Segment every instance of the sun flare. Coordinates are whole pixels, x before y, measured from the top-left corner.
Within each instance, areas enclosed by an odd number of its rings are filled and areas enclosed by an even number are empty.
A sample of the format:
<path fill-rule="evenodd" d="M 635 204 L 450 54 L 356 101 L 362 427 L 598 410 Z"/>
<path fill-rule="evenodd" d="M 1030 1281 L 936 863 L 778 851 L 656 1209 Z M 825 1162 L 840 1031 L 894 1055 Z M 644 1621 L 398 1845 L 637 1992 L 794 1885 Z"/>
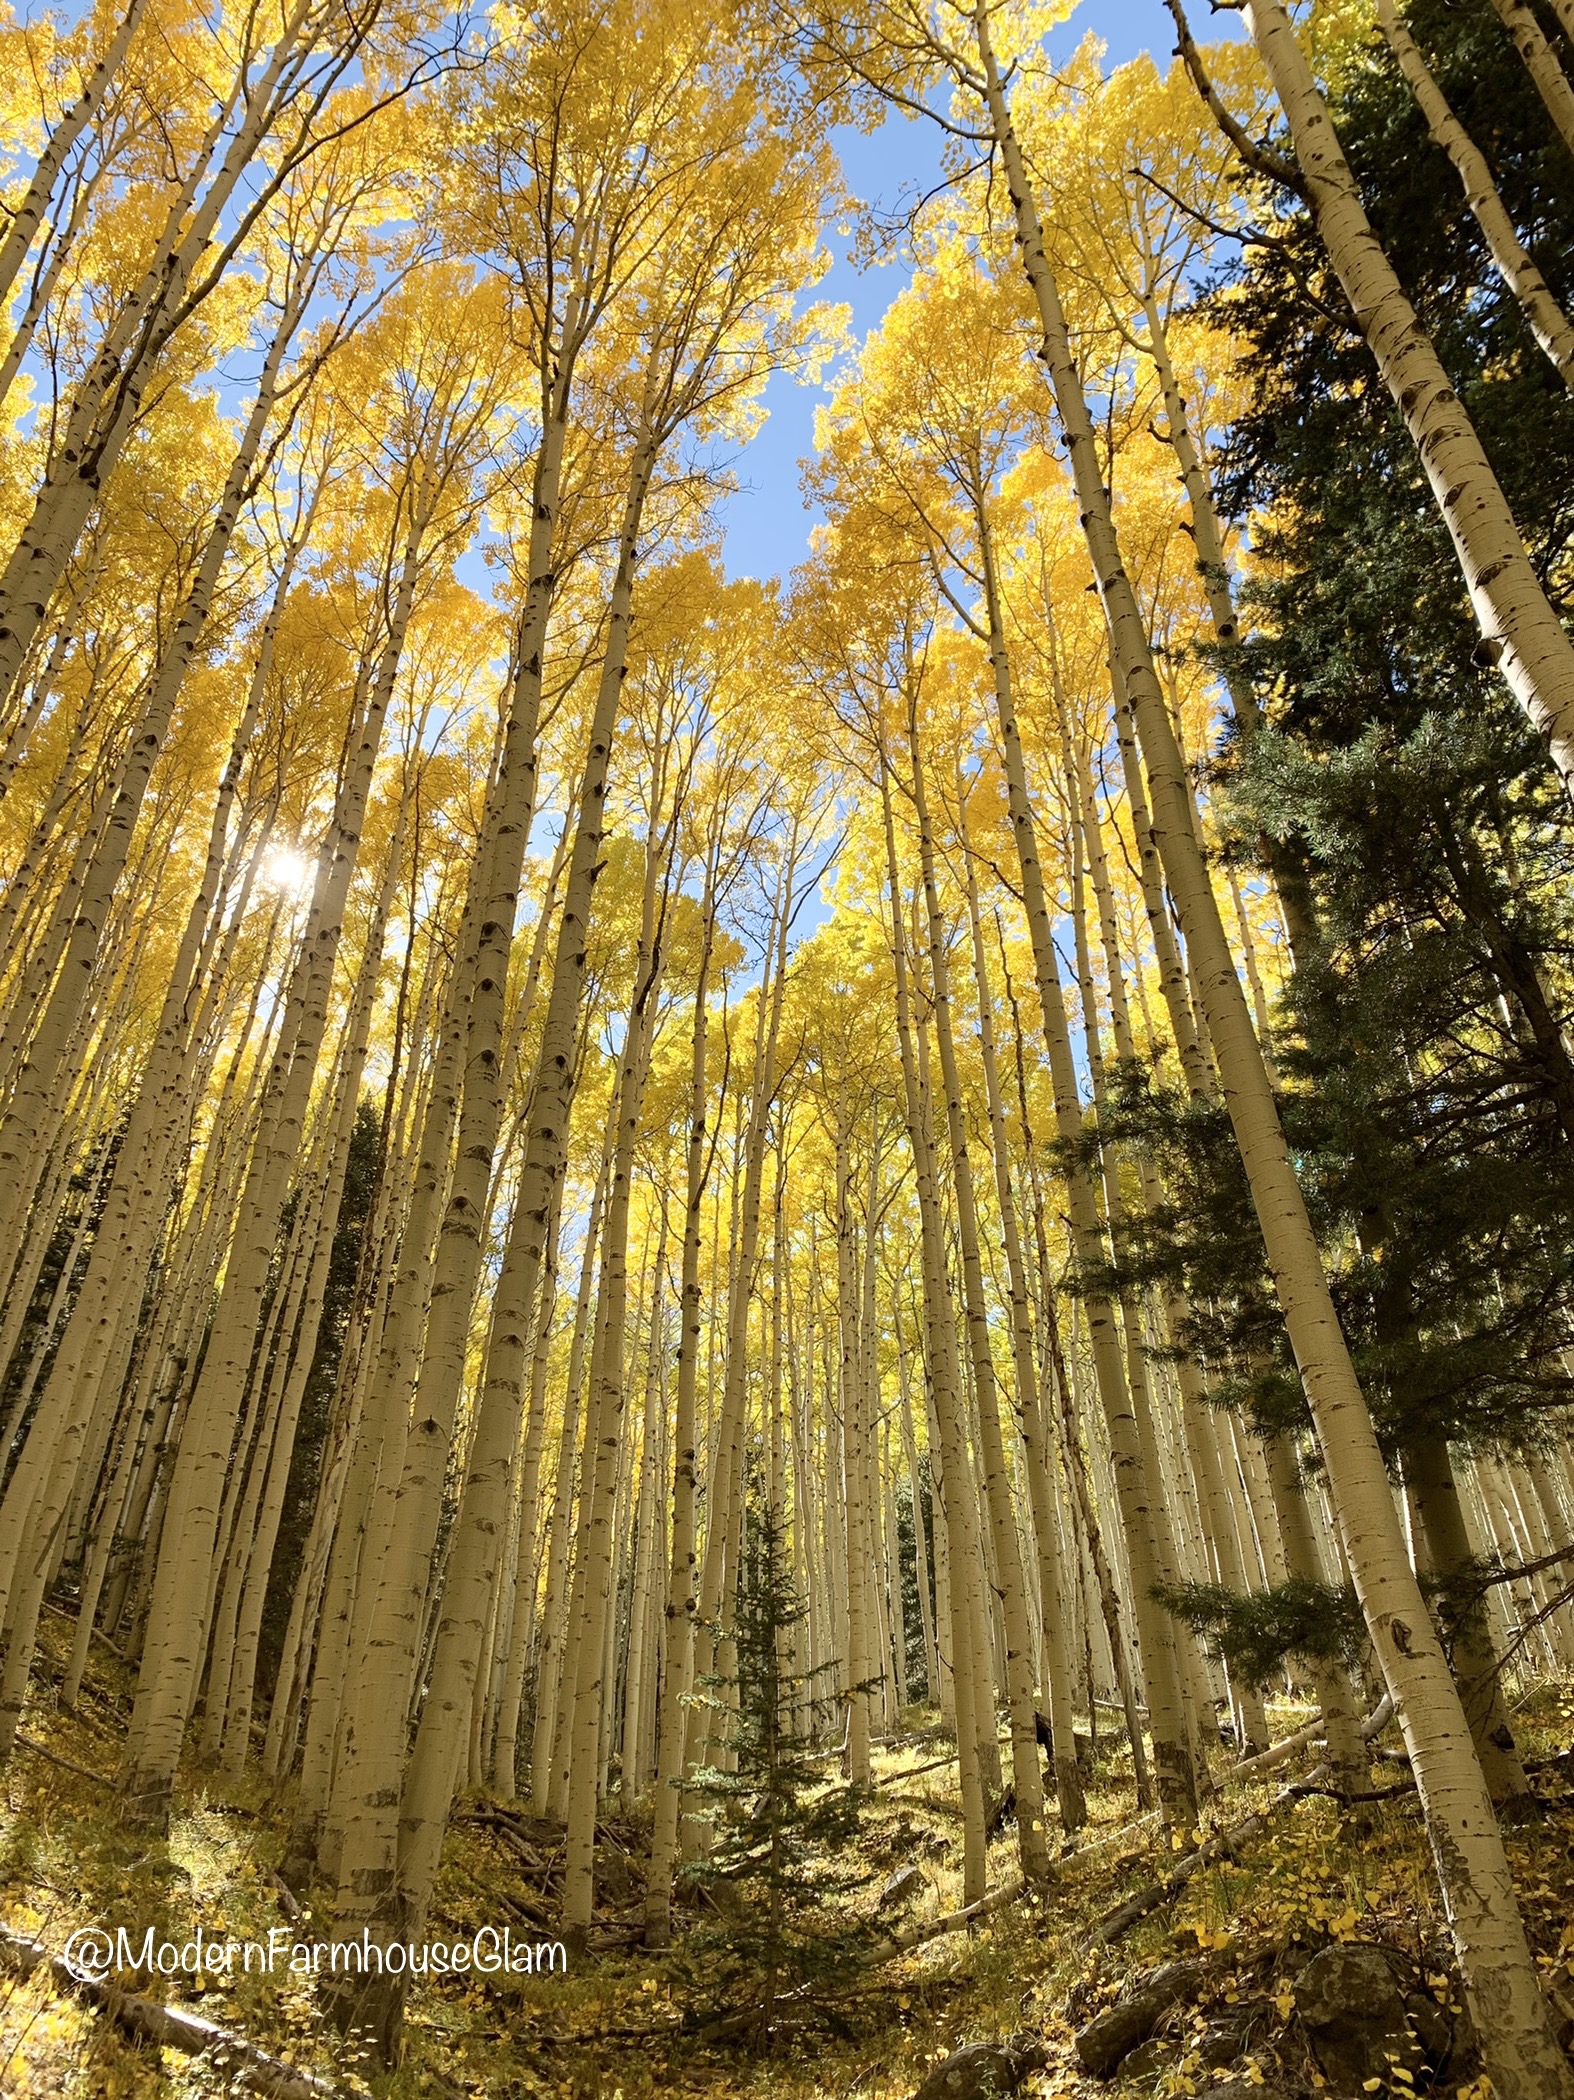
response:
<path fill-rule="evenodd" d="M 314 873 L 314 863 L 309 856 L 296 847 L 279 847 L 270 852 L 264 863 L 263 879 L 266 886 L 275 891 L 298 896 L 305 895 L 310 889 Z"/>

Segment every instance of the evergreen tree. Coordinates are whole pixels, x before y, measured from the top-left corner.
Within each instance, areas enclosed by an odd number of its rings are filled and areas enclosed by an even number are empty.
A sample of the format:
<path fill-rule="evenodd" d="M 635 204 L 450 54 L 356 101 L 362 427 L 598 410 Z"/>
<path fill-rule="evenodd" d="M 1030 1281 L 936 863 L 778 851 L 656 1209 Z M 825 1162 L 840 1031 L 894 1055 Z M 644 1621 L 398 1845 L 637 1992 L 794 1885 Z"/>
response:
<path fill-rule="evenodd" d="M 704 1678 L 719 1720 L 713 1740 L 722 1758 L 696 1775 L 691 1786 L 715 1839 L 707 1856 L 686 1869 L 692 1881 L 717 1893 L 725 1923 L 690 1935 L 683 1965 L 703 1998 L 737 2011 L 740 2001 L 753 2007 L 752 2031 L 756 2046 L 768 2045 L 781 2010 L 811 2006 L 819 1990 L 841 1975 L 867 1939 L 870 1928 L 834 1911 L 835 1902 L 871 1879 L 851 1849 L 860 1830 L 860 1789 L 827 1778 L 825 1752 L 816 1749 L 817 1725 L 841 1703 L 835 1695 L 814 1689 L 835 1664 L 808 1671 L 793 1668 L 791 1635 L 808 1611 L 793 1582 L 782 1518 L 768 1500 L 750 1497 L 735 1607 L 736 1672 Z"/>

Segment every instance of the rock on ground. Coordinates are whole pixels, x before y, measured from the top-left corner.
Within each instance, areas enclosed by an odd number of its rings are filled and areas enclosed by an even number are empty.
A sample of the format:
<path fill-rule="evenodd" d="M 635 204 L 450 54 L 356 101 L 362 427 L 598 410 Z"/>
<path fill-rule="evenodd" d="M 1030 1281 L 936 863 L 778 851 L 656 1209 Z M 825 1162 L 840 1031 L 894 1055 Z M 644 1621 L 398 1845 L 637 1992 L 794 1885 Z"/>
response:
<path fill-rule="evenodd" d="M 1320 2068 L 1335 2095 L 1360 2095 L 1369 2079 L 1390 2080 L 1398 2066 L 1414 2077 L 1424 2067 L 1425 2057 L 1408 2024 L 1406 1998 L 1387 1953 L 1375 1945 L 1345 1944 L 1326 1947 L 1303 1967 L 1294 1984 L 1295 2004 Z"/>
<path fill-rule="evenodd" d="M 1209 1964 L 1200 1959 L 1165 1963 L 1130 1989 L 1114 2004 L 1078 2031 L 1074 2042 L 1083 2068 L 1095 2077 L 1108 2078 L 1128 2054 L 1151 2035 L 1162 2016 L 1175 2005 L 1199 1995 L 1209 1975 Z"/>
<path fill-rule="evenodd" d="M 913 2100 L 1002 2100 L 1014 2093 L 1031 2072 L 1048 2066 L 1048 2053 L 1041 2044 L 1025 2037 L 1006 2041 L 983 2041 L 963 2046 L 934 2068 L 916 2093 Z"/>

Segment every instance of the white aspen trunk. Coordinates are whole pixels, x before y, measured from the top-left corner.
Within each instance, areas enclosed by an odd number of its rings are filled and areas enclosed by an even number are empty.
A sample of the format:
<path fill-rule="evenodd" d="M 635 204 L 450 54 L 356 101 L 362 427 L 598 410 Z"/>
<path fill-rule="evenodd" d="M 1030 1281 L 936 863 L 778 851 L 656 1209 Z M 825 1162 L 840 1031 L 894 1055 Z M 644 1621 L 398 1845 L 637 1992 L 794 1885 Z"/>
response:
<path fill-rule="evenodd" d="M 980 1237 L 959 1071 L 951 1025 L 951 1001 L 946 936 L 935 875 L 933 843 L 915 712 L 909 719 L 915 805 L 929 933 L 930 970 L 962 1259 L 964 1310 L 977 1399 L 980 1461 L 1004 1625 L 1004 1652 L 1012 1741 L 1012 1766 L 1022 1871 L 1027 1880 L 1044 1881 L 1049 1873 L 1042 1780 L 1038 1762 L 1033 1671 L 1033 1642 L 1003 1443 L 979 1248 Z"/>
<path fill-rule="evenodd" d="M 855 1274 L 849 1136 L 844 1120 L 838 1119 L 835 1160 L 840 1409 L 843 1505 L 846 1511 L 847 1745 L 845 1774 L 854 1786 L 868 1786 L 872 1779 L 868 1682 L 873 1674 L 866 1575 L 871 1547 L 865 1502 L 865 1465 L 864 1381 L 858 1338 L 858 1286 Z"/>
<path fill-rule="evenodd" d="M 1289 1438 L 1281 1434 L 1267 1446 L 1267 1472 L 1289 1575 L 1304 1581 L 1322 1583 L 1326 1578 L 1313 1529 L 1307 1496 L 1296 1476 L 1296 1466 Z M 1309 1664 L 1309 1673 L 1321 1711 L 1330 1764 L 1337 1782 L 1354 1791 L 1364 1787 L 1369 1766 L 1348 1674 L 1340 1664 L 1316 1659 Z"/>
<path fill-rule="evenodd" d="M 1385 384 L 1404 417 L 1452 540 L 1486 649 L 1545 742 L 1566 785 L 1574 790 L 1574 647 L 1546 596 L 1477 435 L 1369 223 L 1356 184 L 1318 89 L 1281 0 L 1246 0 L 1244 15 L 1284 110 L 1318 230 Z M 1519 0 L 1493 0 L 1498 11 L 1535 23 Z M 1567 137 L 1574 148 L 1574 120 Z"/>
<path fill-rule="evenodd" d="M 1574 153 L 1574 93 L 1553 48 L 1525 0 L 1492 0 L 1493 8 L 1518 51 L 1565 146 Z"/>
<path fill-rule="evenodd" d="M 263 1774 L 272 1781 L 293 1765 L 301 1701 L 314 1663 L 333 1684 L 330 1705 L 336 1710 L 347 1649 L 349 1601 L 345 1583 L 332 1584 L 330 1570 L 339 1567 L 340 1515 L 347 1511 L 344 1537 L 354 1535 L 365 1510 L 380 1451 L 380 1439 L 362 1430 L 370 1373 L 378 1358 L 402 1222 L 410 1212 L 409 1168 L 402 1143 L 409 1114 L 414 1112 L 424 1073 L 429 1001 L 440 988 L 443 971 L 429 953 L 410 1017 L 410 986 L 415 969 L 414 900 L 395 1008 L 389 1073 L 383 1099 L 370 1215 L 362 1237 L 309 1533 L 302 1553 L 271 1701 L 262 1761 Z M 295 1830 L 315 1829 L 321 1793 L 304 1810 L 305 1774 L 294 1820 Z M 330 1596 L 336 1608 L 323 1609 Z"/>
<path fill-rule="evenodd" d="M 721 1391 L 708 1484 L 706 1536 L 693 1629 L 691 1683 L 710 1675 L 716 1659 L 714 1632 L 723 1608 L 725 1551 L 734 1511 L 741 1501 L 748 1378 L 748 1313 L 758 1259 L 764 1159 L 769 1113 L 775 1098 L 777 1046 L 786 982 L 787 937 L 794 904 L 793 873 L 798 842 L 795 834 L 788 844 L 773 904 L 767 951 L 770 958 L 770 986 L 762 982 L 757 998 L 754 1064 L 748 1123 L 743 1140 L 743 1172 L 731 1176 L 736 1215 L 728 1243 L 731 1263 L 727 1302 L 727 1331 Z M 707 1710 L 695 1704 L 688 1710 L 684 1756 L 686 1768 L 702 1762 L 709 1726 Z"/>
<path fill-rule="evenodd" d="M 347 1045 L 337 1080 L 339 1126 L 332 1139 L 327 1181 L 319 1203 L 316 1241 L 310 1257 L 303 1305 L 260 1504 L 247 1555 L 234 1640 L 223 1748 L 224 1770 L 238 1776 L 249 1753 L 256 1664 L 261 1625 L 302 1401 L 315 1357 L 328 1278 L 359 1104 L 389 914 L 404 848 L 406 806 L 403 800 L 388 855 L 382 893 L 374 908 L 349 1021 Z"/>
<path fill-rule="evenodd" d="M 1198 1365 L 1183 1340 L 1190 1309 L 1179 1292 L 1161 1286 L 1161 1307 L 1180 1389 L 1179 1413 L 1195 1477 L 1208 1503 L 1211 1541 L 1218 1556 L 1218 1580 L 1241 1592 L 1248 1587 L 1221 1474 Z M 1072 819 L 1086 848 L 1108 979 L 1111 1021 L 1117 1055 L 1124 1064 L 1136 1064 L 1137 1054 L 1125 992 L 1121 947 L 1109 874 L 1085 746 L 1074 737 L 1059 698 L 1057 670 L 1057 702 Z M 1243 1685 L 1235 1691 L 1241 1719 L 1243 1755 L 1267 1745 L 1267 1726 L 1260 1692 Z M 1147 1148 L 1138 1146 L 1136 1158 L 1144 1208 L 1151 1213 L 1165 1203 L 1163 1185 Z M 1085 970 L 1086 998 L 1092 999 L 1091 965 Z M 1193 506 L 1209 509 L 1205 487 Z M 1172 420 L 1182 411 L 1177 399 L 1168 409 Z M 1092 1069 L 1097 1076 L 1099 1063 L 1091 1046 Z M 1150 314 L 1157 342 L 1163 340 Z M 1199 532 L 1199 561 L 1205 537 Z"/>
<path fill-rule="evenodd" d="M 1134 712 L 1153 796 L 1155 833 L 1203 997 L 1227 1106 L 1263 1233 L 1266 1253 L 1324 1456 L 1351 1570 L 1412 1759 L 1467 1995 L 1475 2008 L 1486 2066 L 1501 2100 L 1568 2100 L 1574 2076 L 1550 2026 L 1514 1894 L 1512 1878 L 1463 1707 L 1410 1566 L 1375 1432 L 1346 1348 L 1217 904 L 1194 834 L 1188 785 L 1136 596 L 1122 563 L 1090 416 L 991 44 L 988 18 L 981 5 L 974 18 L 988 110 L 1014 211 L 1017 242 L 1043 330 L 1041 349 L 1071 460 L 1078 505 L 1121 679 Z M 1293 70 L 1279 45 L 1294 36 L 1276 0 L 1248 0 L 1248 18 L 1273 75 Z M 1280 91 L 1294 128 L 1314 90 L 1297 46 L 1300 104 Z M 1558 643 L 1574 671 L 1574 652 L 1558 627 Z M 1352 187 L 1340 209 L 1360 211 Z"/>
<path fill-rule="evenodd" d="M 1574 390 L 1574 329 L 1520 238 L 1494 184 L 1487 161 L 1451 108 L 1392 0 L 1377 0 L 1377 15 L 1382 32 L 1412 92 L 1434 143 L 1447 155 L 1461 183 L 1467 204 L 1478 224 L 1496 270 L 1522 310 L 1533 335 L 1568 386 Z"/>
<path fill-rule="evenodd" d="M 33 272 L 26 306 L 14 329 L 4 357 L 0 362 L 0 409 L 4 406 L 52 300 L 68 257 L 73 253 L 88 222 L 89 208 L 109 169 L 107 160 L 102 158 L 85 173 L 80 164 L 71 185 L 71 207 L 64 226 L 52 226 L 47 236 L 47 248 Z M 5 293 L 0 292 L 0 312 L 8 305 Z"/>
<path fill-rule="evenodd" d="M 192 161 L 191 174 L 171 194 L 162 229 L 140 280 L 122 302 L 77 389 L 29 516 L 0 580 L 0 702 L 9 699 L 72 552 L 137 419 L 149 384 L 172 334 L 216 288 L 261 215 L 314 144 L 311 122 L 296 126 L 293 137 L 257 176 L 228 232 L 219 225 L 246 173 L 256 171 L 263 143 L 304 97 L 319 106 L 352 63 L 374 19 L 369 11 L 337 18 L 327 6 L 314 21 L 315 0 L 293 0 L 265 62 L 252 78 L 255 56 L 248 34 L 229 86 Z M 341 33 L 329 56 L 312 68 L 328 24 Z M 203 177 L 221 146 L 224 157 L 203 188 Z"/>
<path fill-rule="evenodd" d="M 665 1257 L 665 1218 L 651 1270 L 645 1396 L 635 1521 L 635 1545 L 630 1597 L 628 1651 L 620 1761 L 620 1791 L 625 1801 L 639 1797 L 648 1783 L 648 1740 L 643 1731 L 647 1674 L 652 1674 L 650 1604 L 657 1561 L 657 1486 L 661 1441 L 659 1419 L 666 1403 L 661 1374 L 664 1326 L 660 1284 Z"/>
<path fill-rule="evenodd" d="M 363 1416 L 330 1557 L 318 1663 L 311 1689 L 300 1780 L 286 1858 L 302 1874 L 319 1859 L 326 1867 L 342 1826 L 344 1791 L 333 1783 L 352 1753 L 348 1738 L 353 1719 L 343 1695 L 366 1637 L 399 1479 L 408 1414 L 408 1387 L 396 1374 L 400 1344 L 423 1319 L 431 1284 L 434 1245 L 446 1184 L 447 1157 L 457 1111 L 463 1025 L 440 1030 L 433 1072 L 423 1111 L 393 1282 L 376 1352 L 368 1356 Z M 452 998 L 452 971 L 442 1000 L 446 1020 Z M 462 925 L 456 951 L 463 958 L 467 938 Z"/>
<path fill-rule="evenodd" d="M 611 1115 L 588 1216 L 564 1397 L 547 1553 L 547 1565 L 541 1613 L 542 1635 L 537 1658 L 536 1706 L 532 1748 L 532 1809 L 537 1816 L 547 1814 L 553 1773 L 552 1760 L 567 1631 L 570 1528 L 587 1336 L 592 1309 L 601 1219 L 610 1167 L 614 1134 Z"/>
<path fill-rule="evenodd" d="M 1486 1782 L 1497 1805 L 1523 1815 L 1531 1792 L 1515 1743 L 1502 1687 L 1501 1672 L 1483 1611 L 1461 1611 L 1455 1630 L 1453 1667 Z M 1405 1472 L 1424 1531 L 1431 1571 L 1442 1579 L 1469 1575 L 1475 1561 L 1446 1441 L 1439 1436 L 1417 1438 L 1405 1451 Z"/>
<path fill-rule="evenodd" d="M 12 290 L 41 225 L 60 172 L 79 137 L 95 119 L 116 76 L 145 11 L 147 0 L 130 0 L 125 13 L 83 81 L 78 97 L 51 131 L 22 198 L 12 213 L 4 241 L 0 243 L 0 312 L 8 305 Z"/>
<path fill-rule="evenodd" d="M 252 410 L 231 467 L 177 626 L 153 673 L 104 836 L 84 881 L 48 1006 L 32 1039 L 0 1129 L 0 1274 L 7 1273 L 15 1261 L 41 1165 L 40 1144 L 58 1097 L 68 1040 L 87 1001 L 110 906 L 125 867 L 155 761 L 161 752 L 181 689 L 206 624 L 213 596 L 243 505 L 255 484 L 257 457 L 276 402 L 283 359 L 305 303 L 287 303 L 269 348 Z"/>
<path fill-rule="evenodd" d="M 545 645 L 556 583 L 553 563 L 568 412 L 568 373 L 548 396 L 543 438 L 534 468 L 526 595 L 501 756 L 467 901 L 474 945 L 466 942 L 449 996 L 445 1033 L 463 1032 L 464 1049 L 455 1156 L 424 1309 L 412 1302 L 396 1323 L 377 1378 L 395 1383 L 400 1398 L 386 1401 L 399 1428 L 397 1459 L 391 1451 L 376 1529 L 377 1556 L 365 1636 L 355 1641 L 348 1748 L 335 1779 L 354 1860 L 340 1861 L 338 1876 L 383 1875 L 379 1888 L 361 1892 L 367 1903 L 392 1882 L 395 1840 L 389 1826 L 407 1746 L 387 1719 L 408 1704 L 416 1677 L 422 1623 L 483 1255 L 493 1169 L 504 1104 L 502 1065 L 507 978 L 524 856 L 536 805 Z M 440 1170 L 434 1141 L 445 1136 L 440 1118 L 423 1183 L 430 1188 Z"/>
<path fill-rule="evenodd" d="M 1061 1456 L 1099 1593 L 1101 1622 L 1132 1745 L 1134 1781 L 1139 1807 L 1146 1811 L 1159 1805 L 1142 1730 L 1122 1625 L 1122 1609 L 1107 1554 L 1082 1450 L 1078 1425 L 1081 1415 L 1067 1367 L 1055 1305 L 1054 1285 L 1050 1270 L 1042 1193 L 1034 1170 L 1035 1140 L 1029 1109 L 1022 1020 L 1001 939 L 1002 966 L 1008 1003 L 1012 1013 L 1019 1114 L 1033 1206 L 1034 1248 L 1038 1285 L 1039 1331 L 1044 1354 L 1043 1385 L 1053 1388 L 1058 1398 Z"/>
<path fill-rule="evenodd" d="M 418 510 L 410 521 L 379 659 L 352 752 L 348 752 L 331 831 L 319 867 L 308 931 L 290 1003 L 299 1016 L 287 1061 L 278 1058 L 268 1088 L 276 1103 L 266 1143 L 260 1145 L 249 1167 L 237 1228 L 204 1363 L 194 1389 L 171 1482 L 168 1511 L 182 1550 L 161 1556 L 153 1587 L 148 1640 L 128 1749 L 130 1793 L 152 1823 L 164 1823 L 207 1632 L 202 1590 L 189 1577 L 212 1553 L 232 1435 L 234 1396 L 244 1379 L 283 1206 L 294 1167 L 326 1023 L 346 901 L 359 855 L 363 819 L 414 592 L 424 518 Z"/>
<path fill-rule="evenodd" d="M 945 1567 L 951 1652 L 951 1684 L 956 1724 L 964 1841 L 963 1904 L 981 1899 L 987 1880 L 986 1808 L 979 1738 L 987 1733 L 993 1746 L 992 1670 L 986 1649 L 975 1642 L 975 1627 L 981 1614 L 982 1562 L 962 1418 L 955 1340 L 956 1331 L 925 1101 L 916 1060 L 902 913 L 902 892 L 891 804 L 890 776 L 882 754 L 880 778 L 892 916 L 890 934 L 907 1123 L 919 1204 L 929 1375 L 928 1391 L 937 1431 L 930 1444 L 932 1479 L 942 1502 L 946 1531 Z"/>
<path fill-rule="evenodd" d="M 335 1931 L 352 1938 L 358 1926 L 392 1938 L 427 1912 L 464 1737 L 459 1715 L 468 1716 L 495 1571 L 498 1504 L 506 1489 L 533 1335 L 531 1327 L 554 1183 L 563 1170 L 585 968 L 585 936 L 602 841 L 604 797 L 625 666 L 634 565 L 643 509 L 659 441 L 648 422 L 634 448 L 603 660 L 579 792 L 579 811 L 557 940 L 556 959 L 530 1106 L 519 1189 L 494 1303 L 482 1385 L 425 1701 L 402 1790 L 397 1783 L 403 1744 L 383 1709 L 383 1743 L 363 1742 L 339 1875 Z M 401 1525 L 371 1650 L 415 1629 L 409 1605 L 416 1569 L 404 1566 L 415 1525 Z M 402 2014 L 403 1984 L 367 1995 L 370 2018 L 386 2048 L 391 2046 Z M 411 1673 L 406 1663 L 398 1672 L 399 1712 L 407 1699 Z M 346 1997 L 340 2010 L 358 2018 L 356 2000 Z M 363 1708 L 375 1727 L 377 1708 Z"/>
<path fill-rule="evenodd" d="M 537 1558 L 541 1452 L 544 1439 L 552 1320 L 557 1300 L 557 1249 L 559 1241 L 563 1182 L 560 1177 L 555 1194 L 537 1328 L 521 1474 L 512 1625 L 500 1696 L 499 1718 L 492 1762 L 493 1783 L 510 1802 L 518 1797 L 518 1733 L 526 1671 L 532 1647 L 538 1591 Z"/>
<path fill-rule="evenodd" d="M 898 1358 L 899 1404 L 898 1417 L 909 1484 L 915 1552 L 915 1577 L 923 1636 L 925 1677 L 925 1695 L 930 1702 L 938 1700 L 939 1672 L 935 1638 L 935 1621 L 931 1590 L 930 1557 L 912 1415 L 908 1360 L 903 1327 L 898 1313 L 894 1321 Z"/>
<path fill-rule="evenodd" d="M 1139 1427 L 1111 1305 L 1104 1293 L 1089 1288 L 1083 1300 L 1099 1394 L 1115 1453 L 1119 1511 L 1132 1578 L 1134 1620 L 1151 1724 L 1153 1763 L 1162 1815 L 1189 1828 L 1196 1818 L 1195 1780 L 1188 1752 L 1173 1625 L 1150 1593 L 1162 1574 L 1156 1555 L 1152 1498 L 1160 1485 L 1146 1476 Z M 1083 1120 L 1021 743 L 991 536 L 982 505 L 977 513 L 989 624 L 989 644 L 1011 823 L 1034 962 L 1045 1043 L 1050 1066 L 1057 1133 L 1066 1150 L 1065 1179 L 1072 1234 L 1079 1264 L 1090 1274 L 1102 1269 L 1107 1258 L 1090 1173 L 1082 1158 Z"/>
<path fill-rule="evenodd" d="M 657 843 L 653 813 L 646 842 L 645 883 L 638 957 L 619 1072 L 617 1137 L 609 1188 L 601 1287 L 604 1322 L 587 1425 L 578 1548 L 584 1578 L 582 1615 L 575 1620 L 576 1672 L 564 1687 L 569 1693 L 568 1832 L 564 1879 L 563 1921 L 566 1932 L 584 1937 L 593 1907 L 595 1815 L 601 1784 L 603 1727 L 614 1705 L 607 1658 L 615 1603 L 614 1546 L 626 1399 L 627 1251 L 636 1137 L 653 1039 L 655 1002 L 664 964 L 657 914 L 658 887 L 665 881 L 664 846 Z"/>

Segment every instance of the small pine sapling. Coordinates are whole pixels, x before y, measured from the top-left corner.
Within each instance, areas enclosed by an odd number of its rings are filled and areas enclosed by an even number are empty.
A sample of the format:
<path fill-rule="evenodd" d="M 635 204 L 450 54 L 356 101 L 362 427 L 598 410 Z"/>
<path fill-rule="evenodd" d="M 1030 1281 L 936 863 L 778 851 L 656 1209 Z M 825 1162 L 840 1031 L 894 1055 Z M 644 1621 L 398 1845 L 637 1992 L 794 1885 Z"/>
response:
<path fill-rule="evenodd" d="M 704 1679 L 718 1717 L 718 1763 L 695 1774 L 690 1786 L 713 1838 L 709 1852 L 685 1870 L 689 1879 L 713 1894 L 721 1920 L 689 1935 L 682 1965 L 709 2017 L 728 2017 L 761 2048 L 769 2045 L 784 2010 L 809 2011 L 831 1982 L 844 1980 L 872 1931 L 834 1906 L 873 1877 L 850 1850 L 860 1830 L 861 1789 L 828 1777 L 821 1725 L 841 1704 L 839 1696 L 814 1689 L 835 1664 L 807 1670 L 795 1667 L 793 1633 L 808 1611 L 794 1585 L 780 1513 L 764 1498 L 751 1498 L 735 1603 L 735 1672 Z"/>

